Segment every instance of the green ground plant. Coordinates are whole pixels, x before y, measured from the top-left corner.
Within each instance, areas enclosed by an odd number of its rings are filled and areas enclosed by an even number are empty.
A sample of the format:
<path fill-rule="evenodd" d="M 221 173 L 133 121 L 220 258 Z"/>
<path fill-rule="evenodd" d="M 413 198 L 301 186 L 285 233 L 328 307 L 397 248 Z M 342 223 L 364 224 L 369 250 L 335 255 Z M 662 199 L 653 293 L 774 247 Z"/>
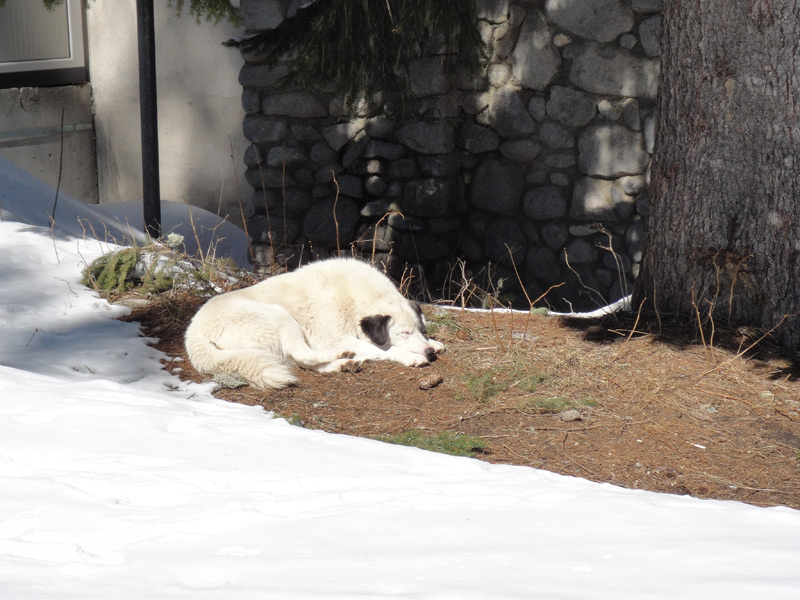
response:
<path fill-rule="evenodd" d="M 376 437 L 380 441 L 393 444 L 415 447 L 435 452 L 457 456 L 473 457 L 484 450 L 488 445 L 485 441 L 478 437 L 469 436 L 458 434 L 448 431 L 443 431 L 433 434 L 428 434 L 418 429 L 413 429 L 397 434 L 388 434 Z"/>

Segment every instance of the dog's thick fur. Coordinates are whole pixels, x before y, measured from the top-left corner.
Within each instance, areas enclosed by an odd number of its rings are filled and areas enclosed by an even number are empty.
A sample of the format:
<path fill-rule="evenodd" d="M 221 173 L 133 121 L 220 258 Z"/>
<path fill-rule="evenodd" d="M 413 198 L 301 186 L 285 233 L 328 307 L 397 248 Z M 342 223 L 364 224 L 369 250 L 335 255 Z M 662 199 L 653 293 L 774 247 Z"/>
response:
<path fill-rule="evenodd" d="M 421 366 L 433 360 L 445 347 L 440 343 L 426 338 L 424 321 L 419 306 L 403 297 L 389 278 L 367 263 L 350 258 L 335 258 L 308 264 L 293 272 L 275 276 L 250 287 L 222 294 L 209 300 L 195 315 L 186 331 L 185 344 L 189 359 L 198 372 L 237 375 L 259 389 L 277 389 L 296 382 L 291 367 L 292 362 L 303 368 L 326 372 L 357 370 L 363 360 L 392 360 L 408 366 Z"/>

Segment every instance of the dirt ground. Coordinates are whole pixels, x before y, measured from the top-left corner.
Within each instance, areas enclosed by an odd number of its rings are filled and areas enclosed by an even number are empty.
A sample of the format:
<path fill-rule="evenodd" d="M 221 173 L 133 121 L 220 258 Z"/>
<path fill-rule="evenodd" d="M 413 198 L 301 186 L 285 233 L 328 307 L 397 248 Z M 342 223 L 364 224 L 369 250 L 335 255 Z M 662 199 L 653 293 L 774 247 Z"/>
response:
<path fill-rule="evenodd" d="M 341 434 L 374 437 L 417 429 L 426 433 L 449 432 L 480 437 L 487 445 L 475 458 L 492 463 L 524 465 L 620 486 L 701 497 L 735 500 L 763 506 L 786 505 L 800 510 L 800 386 L 797 357 L 773 351 L 766 337 L 751 352 L 743 353 L 761 334 L 746 330 L 724 332 L 716 328 L 713 341 L 689 323 L 645 322 L 632 316 L 580 321 L 523 313 L 481 313 L 426 306 L 430 335 L 446 344 L 448 350 L 430 366 L 416 369 L 388 363 L 365 363 L 360 372 L 323 375 L 300 370 L 297 386 L 267 393 L 247 387 L 218 390 L 217 395 L 225 400 L 263 407 L 300 425 Z M 180 304 L 161 299 L 135 311 L 131 318 L 143 323 L 146 334 L 158 338 L 157 347 L 171 357 L 164 366 L 186 380 L 205 381 L 187 362 L 182 342 L 183 330 L 199 301 Z"/>

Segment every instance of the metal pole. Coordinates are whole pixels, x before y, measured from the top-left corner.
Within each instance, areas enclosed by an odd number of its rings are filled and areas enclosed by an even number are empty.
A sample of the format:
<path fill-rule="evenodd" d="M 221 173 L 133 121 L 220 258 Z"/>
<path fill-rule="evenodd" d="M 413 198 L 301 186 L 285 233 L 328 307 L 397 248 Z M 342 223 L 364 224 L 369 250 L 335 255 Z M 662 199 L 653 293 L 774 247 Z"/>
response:
<path fill-rule="evenodd" d="M 156 72 L 154 18 L 153 0 L 137 0 L 138 46 L 142 156 L 143 210 L 145 230 L 151 238 L 156 239 L 161 236 L 161 214 L 159 172 Z"/>

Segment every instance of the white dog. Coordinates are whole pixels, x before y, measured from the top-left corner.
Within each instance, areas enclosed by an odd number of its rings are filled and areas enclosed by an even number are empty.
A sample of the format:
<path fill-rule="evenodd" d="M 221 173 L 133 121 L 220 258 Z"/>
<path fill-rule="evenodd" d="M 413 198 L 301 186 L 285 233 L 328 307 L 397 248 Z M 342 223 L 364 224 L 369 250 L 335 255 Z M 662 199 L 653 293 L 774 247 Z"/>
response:
<path fill-rule="evenodd" d="M 426 338 L 424 320 L 419 306 L 403 297 L 389 278 L 367 263 L 355 259 L 335 258 L 309 264 L 293 272 L 272 277 L 251 287 L 222 294 L 211 299 L 197 312 L 186 331 L 185 343 L 189 359 L 197 370 L 204 373 L 237 375 L 259 389 L 281 388 L 296 381 L 289 363 L 293 362 L 302 368 L 326 372 L 357 370 L 363 360 L 391 360 L 407 366 L 422 366 L 433 360 L 445 349 L 441 343 Z"/>

